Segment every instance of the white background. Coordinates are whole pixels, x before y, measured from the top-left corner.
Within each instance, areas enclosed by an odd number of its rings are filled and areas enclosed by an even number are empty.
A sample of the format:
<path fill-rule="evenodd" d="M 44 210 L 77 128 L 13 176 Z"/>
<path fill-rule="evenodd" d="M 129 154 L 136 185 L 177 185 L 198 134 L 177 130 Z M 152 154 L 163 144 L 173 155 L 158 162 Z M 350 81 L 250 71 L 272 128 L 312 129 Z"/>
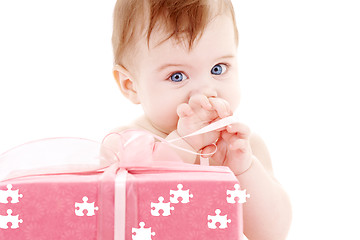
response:
<path fill-rule="evenodd" d="M 258 0 L 246 1 L 234 0 L 240 36 L 239 56 L 242 102 L 237 116 L 265 139 L 271 153 L 276 176 L 286 189 L 292 199 L 294 219 L 288 240 L 315 239 L 360 239 L 358 228 L 360 224 L 360 179 L 359 175 L 360 147 L 359 85 L 360 77 L 360 8 L 357 0 L 312 0 L 292 1 L 278 0 L 270 1 Z M 28 141 L 42 138 L 66 136 L 88 138 L 100 141 L 104 135 L 114 127 L 126 124 L 141 113 L 141 108 L 134 106 L 121 95 L 112 77 L 111 29 L 114 0 L 106 1 L 65 0 L 61 1 L 45 0 L 0 0 L 0 152 Z"/>

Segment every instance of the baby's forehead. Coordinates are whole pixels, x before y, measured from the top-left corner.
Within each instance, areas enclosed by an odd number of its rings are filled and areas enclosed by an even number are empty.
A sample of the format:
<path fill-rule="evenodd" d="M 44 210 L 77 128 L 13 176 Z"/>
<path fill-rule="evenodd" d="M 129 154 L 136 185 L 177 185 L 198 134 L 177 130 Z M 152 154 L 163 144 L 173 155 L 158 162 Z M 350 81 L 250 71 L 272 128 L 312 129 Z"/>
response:
<path fill-rule="evenodd" d="M 205 30 L 204 34 L 194 44 L 191 49 L 188 48 L 186 40 L 180 42 L 174 38 L 167 39 L 166 41 L 160 42 L 163 38 L 163 34 L 158 34 L 155 30 L 151 39 L 149 48 L 146 44 L 144 39 L 139 49 L 138 61 L 146 62 L 147 66 L 163 65 L 166 63 L 171 63 L 174 67 L 178 64 L 190 66 L 198 66 L 199 64 L 206 65 L 211 65 L 215 62 L 225 61 L 229 62 L 236 58 L 237 46 L 233 36 L 233 32 L 231 28 L 224 28 L 223 25 L 229 25 L 230 18 L 221 16 L 221 17 L 215 19 L 209 26 L 209 31 Z"/>
<path fill-rule="evenodd" d="M 231 16 L 234 22 L 234 31 L 236 31 L 236 40 L 237 38 L 237 32 L 231 0 L 137 0 L 118 0 L 114 15 L 114 22 L 113 43 L 115 59 L 115 64 L 122 64 L 124 60 L 133 54 L 137 44 L 145 39 L 148 46 L 156 46 L 168 40 L 173 41 L 175 45 L 184 47 L 190 49 L 202 35 L 205 29 L 215 16 L 223 14 L 227 14 Z"/>

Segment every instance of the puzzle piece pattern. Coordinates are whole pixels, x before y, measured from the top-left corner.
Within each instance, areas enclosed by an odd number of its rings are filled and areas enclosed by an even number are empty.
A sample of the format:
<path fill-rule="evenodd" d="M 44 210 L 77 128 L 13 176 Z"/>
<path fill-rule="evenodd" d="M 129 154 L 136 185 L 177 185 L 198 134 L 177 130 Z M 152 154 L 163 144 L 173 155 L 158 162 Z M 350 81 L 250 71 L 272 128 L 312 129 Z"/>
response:
<path fill-rule="evenodd" d="M 8 184 L 7 186 L 7 190 L 0 190 L 0 203 L 2 204 L 6 204 L 10 203 L 14 204 L 19 203 L 19 199 L 24 197 L 22 196 L 24 195 L 20 194 L 19 193 L 19 189 L 17 190 L 12 190 L 13 186 L 12 184 Z M 19 215 L 12 215 L 13 211 L 10 209 L 7 210 L 7 215 L 0 215 L 0 229 L 8 229 L 8 223 L 11 223 L 11 229 L 15 229 L 19 228 L 19 223 L 23 223 L 23 219 L 19 219 Z M 9 198 L 11 198 L 10 202 Z"/>
<path fill-rule="evenodd" d="M 155 203 L 151 202 L 151 212 L 152 216 L 160 216 L 160 210 L 162 210 L 162 216 L 167 216 L 171 215 L 171 211 L 175 208 L 169 205 L 172 203 L 179 203 L 179 199 L 181 196 L 181 203 L 189 203 L 191 198 L 193 198 L 193 194 L 190 194 L 190 190 L 183 190 L 183 184 L 177 184 L 177 190 L 170 190 L 170 202 L 165 203 L 162 196 L 158 197 L 159 202 Z M 221 211 L 220 209 L 215 209 L 215 215 L 208 215 L 208 227 L 211 229 L 224 229 L 228 227 L 228 223 L 231 223 L 231 219 L 227 219 L 227 215 L 220 215 Z M 22 194 L 19 194 L 19 190 L 13 190 L 13 185 L 9 184 L 7 186 L 7 190 L 0 190 L 0 203 L 4 204 L 13 203 L 18 203 L 20 198 L 24 198 Z M 250 194 L 246 194 L 246 190 L 240 190 L 240 184 L 234 184 L 234 190 L 227 190 L 227 203 L 245 203 L 247 198 L 250 198 Z M 87 216 L 95 216 L 95 210 L 99 210 L 99 208 L 95 206 L 95 202 L 88 203 L 88 197 L 84 196 L 82 199 L 82 203 L 75 202 L 75 214 L 78 216 L 84 216 L 84 210 L 87 210 Z M 9 208 L 5 216 L 0 215 L 0 229 L 9 229 L 8 223 L 11 223 L 11 229 L 15 229 L 19 228 L 19 223 L 23 223 L 23 219 L 19 219 L 19 215 L 12 215 L 13 211 Z M 155 235 L 155 232 L 151 232 L 151 228 L 144 228 L 145 224 L 143 221 L 139 223 L 140 228 L 132 228 L 132 233 L 135 235 L 131 236 L 133 240 L 151 240 L 151 237 Z M 238 201 L 234 200 L 238 197 Z"/>
<path fill-rule="evenodd" d="M 159 210 L 163 210 L 162 216 L 169 216 L 171 214 L 170 210 L 175 210 L 173 209 L 175 208 L 170 206 L 170 202 L 166 203 L 162 202 L 164 201 L 164 199 L 161 195 L 158 199 L 159 201 L 159 203 L 155 203 L 151 202 L 151 215 L 154 216 L 160 216 Z"/>
<path fill-rule="evenodd" d="M 97 207 L 95 207 L 95 202 L 90 203 L 86 202 L 88 201 L 88 197 L 84 196 L 83 199 L 82 197 L 83 203 L 79 203 L 75 202 L 75 215 L 78 216 L 84 216 L 83 210 L 87 210 L 87 216 L 94 216 L 95 214 L 95 210 L 99 210 L 99 208 Z M 76 209 L 77 208 L 79 209 Z"/>
<path fill-rule="evenodd" d="M 208 215 L 208 221 L 211 221 L 209 222 L 208 223 L 208 227 L 211 229 L 215 229 L 217 228 L 216 223 L 220 223 L 219 229 L 224 229 L 228 227 L 227 224 L 230 223 L 231 223 L 231 219 L 227 219 L 227 215 L 220 215 L 221 211 L 220 209 L 216 209 L 215 212 L 216 215 Z"/>
<path fill-rule="evenodd" d="M 236 203 L 235 198 L 238 197 L 238 203 L 245 203 L 247 198 L 250 198 L 250 194 L 246 194 L 246 189 L 244 190 L 240 190 L 240 186 L 239 184 L 235 184 L 234 187 L 235 190 L 227 190 L 227 195 L 230 195 L 230 197 L 227 197 L 227 202 L 230 203 Z"/>
<path fill-rule="evenodd" d="M 190 190 L 183 190 L 183 184 L 177 184 L 177 190 L 170 190 L 170 202 L 166 203 L 165 204 L 164 199 L 161 195 L 158 199 L 160 202 L 156 203 L 151 202 L 151 216 L 160 216 L 159 211 L 162 210 L 163 212 L 162 216 L 169 216 L 174 208 L 170 206 L 170 203 L 179 203 L 179 199 L 181 196 L 181 203 L 189 203 L 191 198 L 195 197 L 191 193 L 190 195 Z M 208 227 L 211 229 L 223 229 L 227 228 L 229 223 L 231 223 L 231 219 L 227 219 L 227 215 L 221 215 L 221 209 L 215 209 L 215 215 L 208 215 Z M 250 194 L 246 194 L 246 190 L 240 190 L 240 184 L 234 184 L 234 190 L 227 190 L 226 193 L 228 195 L 227 200 L 228 203 L 245 203 L 247 198 L 250 198 Z M 148 239 L 149 235 L 148 233 L 146 238 L 143 239 Z M 238 198 L 237 201 L 234 199 Z"/>
<path fill-rule="evenodd" d="M 12 187 L 14 187 L 10 184 L 7 185 L 7 189 L 6 191 L 2 190 L 0 190 L 0 203 L 6 204 L 9 203 L 8 200 L 9 196 L 11 199 L 11 203 L 17 203 L 19 202 L 19 198 L 21 198 L 24 196 L 21 194 L 19 194 L 19 190 L 12 190 Z"/>
<path fill-rule="evenodd" d="M 2 216 L 1 214 L 0 217 L 0 229 L 8 229 L 8 223 L 11 223 L 11 229 L 15 229 L 19 228 L 19 223 L 21 223 L 24 221 L 21 219 L 19 219 L 19 215 L 12 216 L 12 210 L 10 209 L 8 209 L 7 212 L 8 215 Z"/>
<path fill-rule="evenodd" d="M 170 195 L 173 195 L 173 197 L 170 197 L 170 202 L 173 203 L 179 203 L 178 198 L 180 197 L 182 198 L 181 203 L 189 203 L 190 198 L 193 198 L 193 194 L 189 194 L 189 189 L 187 190 L 182 190 L 183 186 L 182 184 L 178 184 L 177 186 L 178 190 L 170 190 Z"/>
<path fill-rule="evenodd" d="M 154 236 L 155 236 L 155 232 L 151 232 L 151 227 L 149 228 L 144 228 L 145 224 L 144 222 L 140 222 L 139 224 L 140 228 L 132 228 L 132 234 L 133 232 L 132 239 L 133 240 L 151 240 L 151 237 Z"/>

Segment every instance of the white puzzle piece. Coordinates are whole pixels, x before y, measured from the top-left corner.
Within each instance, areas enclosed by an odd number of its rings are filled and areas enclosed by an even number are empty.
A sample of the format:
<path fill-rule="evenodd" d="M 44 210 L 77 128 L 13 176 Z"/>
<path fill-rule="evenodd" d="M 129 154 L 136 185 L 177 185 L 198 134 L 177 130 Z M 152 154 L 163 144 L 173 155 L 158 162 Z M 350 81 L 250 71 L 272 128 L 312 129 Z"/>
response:
<path fill-rule="evenodd" d="M 181 203 L 188 203 L 190 200 L 190 198 L 193 198 L 193 194 L 189 194 L 189 189 L 187 190 L 182 190 L 183 186 L 182 184 L 178 184 L 177 186 L 178 190 L 170 190 L 170 195 L 172 195 L 174 196 L 170 196 L 170 202 L 173 203 L 179 203 L 178 198 L 180 197 L 182 198 Z"/>
<path fill-rule="evenodd" d="M 23 223 L 23 220 L 21 219 L 19 219 L 19 215 L 14 215 L 16 216 L 11 215 L 13 210 L 9 209 L 8 208 L 7 213 L 9 215 L 5 216 L 0 215 L 0 229 L 8 229 L 8 223 L 10 223 L 12 224 L 11 229 L 15 229 L 19 228 L 19 223 Z"/>
<path fill-rule="evenodd" d="M 169 216 L 171 214 L 170 211 L 171 210 L 175 210 L 173 209 L 175 208 L 170 206 L 170 202 L 166 203 L 162 202 L 164 201 L 164 199 L 161 195 L 158 199 L 159 201 L 159 203 L 155 203 L 151 202 L 151 215 L 154 216 L 160 216 L 159 210 L 163 210 L 162 216 Z"/>
<path fill-rule="evenodd" d="M 83 210 L 87 210 L 87 216 L 94 216 L 95 214 L 95 210 L 99 210 L 99 208 L 97 207 L 95 207 L 95 202 L 90 203 L 86 202 L 88 201 L 88 199 L 85 195 L 82 199 L 83 201 L 83 203 L 79 203 L 75 202 L 75 215 L 78 216 L 84 216 Z M 77 208 L 79 209 L 76 209 Z"/>
<path fill-rule="evenodd" d="M 247 198 L 250 198 L 250 194 L 246 194 L 246 189 L 244 190 L 240 190 L 240 186 L 239 184 L 235 184 L 234 186 L 235 190 L 227 190 L 227 195 L 230 195 L 230 197 L 227 197 L 227 202 L 230 203 L 236 203 L 235 199 L 237 196 L 238 200 L 237 203 L 245 203 Z"/>
<path fill-rule="evenodd" d="M 155 232 L 151 232 L 151 227 L 149 228 L 144 228 L 145 224 L 144 222 L 140 222 L 139 224 L 140 228 L 132 228 L 132 234 L 133 232 L 132 239 L 133 240 L 151 240 L 151 237 L 155 235 Z"/>
<path fill-rule="evenodd" d="M 216 223 L 220 223 L 219 229 L 224 229 L 228 227 L 227 224 L 230 223 L 231 223 L 231 219 L 227 219 L 227 215 L 220 215 L 221 211 L 220 209 L 216 209 L 215 211 L 216 215 L 208 215 L 208 221 L 211 221 L 209 222 L 208 223 L 208 227 L 211 229 L 215 229 L 217 228 Z"/>
<path fill-rule="evenodd" d="M 19 194 L 19 190 L 12 190 L 12 187 L 14 187 L 10 184 L 7 185 L 7 189 L 6 191 L 2 190 L 0 190 L 0 203 L 6 204 L 9 203 L 8 200 L 9 196 L 11 199 L 11 203 L 17 203 L 19 202 L 19 198 L 21 198 L 24 196 L 21 194 Z"/>

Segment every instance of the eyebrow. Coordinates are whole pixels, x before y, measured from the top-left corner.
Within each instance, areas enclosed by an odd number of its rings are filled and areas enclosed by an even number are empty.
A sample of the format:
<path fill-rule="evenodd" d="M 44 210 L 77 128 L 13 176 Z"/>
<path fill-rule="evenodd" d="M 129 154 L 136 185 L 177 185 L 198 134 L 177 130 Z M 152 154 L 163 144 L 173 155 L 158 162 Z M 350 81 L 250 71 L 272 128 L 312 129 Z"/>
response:
<path fill-rule="evenodd" d="M 231 55 L 227 55 L 217 58 L 216 60 L 228 58 L 235 58 L 235 55 L 229 54 Z"/>
<path fill-rule="evenodd" d="M 190 65 L 182 64 L 175 64 L 170 63 L 162 65 L 156 69 L 158 70 L 156 71 L 162 71 L 167 68 L 170 67 L 187 67 Z"/>
<path fill-rule="evenodd" d="M 185 64 L 181 64 L 167 63 L 162 65 L 155 70 L 160 71 L 162 71 L 167 68 L 170 67 L 189 67 L 189 65 Z M 219 57 L 220 58 L 214 59 L 217 61 L 221 59 L 235 58 L 235 55 L 229 54 L 231 55 L 227 55 Z"/>

